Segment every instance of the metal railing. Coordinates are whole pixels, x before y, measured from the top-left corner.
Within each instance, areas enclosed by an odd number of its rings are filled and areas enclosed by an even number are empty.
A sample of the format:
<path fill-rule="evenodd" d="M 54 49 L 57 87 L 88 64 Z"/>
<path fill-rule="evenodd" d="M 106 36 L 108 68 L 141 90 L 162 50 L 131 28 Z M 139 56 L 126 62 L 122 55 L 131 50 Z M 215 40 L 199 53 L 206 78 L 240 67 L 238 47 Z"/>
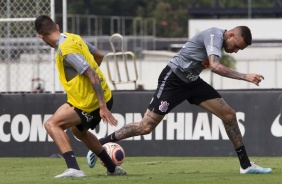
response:
<path fill-rule="evenodd" d="M 117 33 L 113 34 L 110 38 L 110 44 L 113 52 L 110 52 L 106 54 L 105 59 L 107 67 L 108 75 L 109 79 L 113 85 L 115 90 L 116 88 L 117 90 L 117 84 L 124 84 L 133 83 L 134 85 L 134 89 L 138 88 L 136 83 L 138 78 L 138 74 L 136 62 L 136 58 L 134 53 L 130 51 L 125 51 L 124 48 L 124 41 L 122 35 L 121 35 Z M 132 61 L 134 73 L 133 71 L 134 76 L 130 76 L 129 67 L 129 62 Z M 118 39 L 121 41 L 117 44 L 120 45 L 120 52 L 113 43 L 114 39 Z M 114 61 L 114 66 L 111 70 L 110 63 L 110 58 L 113 57 Z M 115 77 L 112 72 L 113 68 L 116 73 Z M 131 60 L 128 60 L 128 56 L 131 57 Z M 122 63 L 123 61 L 123 67 L 122 65 L 121 61 Z"/>

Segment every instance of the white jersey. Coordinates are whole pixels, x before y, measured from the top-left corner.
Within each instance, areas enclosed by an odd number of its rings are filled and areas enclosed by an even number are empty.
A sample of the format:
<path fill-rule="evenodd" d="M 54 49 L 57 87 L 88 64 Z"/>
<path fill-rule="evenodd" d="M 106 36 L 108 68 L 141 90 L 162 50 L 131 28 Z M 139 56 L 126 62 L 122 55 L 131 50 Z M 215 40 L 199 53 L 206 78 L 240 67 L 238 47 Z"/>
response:
<path fill-rule="evenodd" d="M 177 76 L 184 81 L 189 83 L 194 81 L 199 78 L 199 73 L 200 75 L 201 71 L 209 66 L 208 56 L 212 55 L 216 55 L 221 58 L 222 54 L 223 41 L 223 37 L 225 30 L 213 27 L 203 31 L 199 33 L 187 41 L 183 47 L 180 50 L 172 59 L 168 64 L 168 65 Z"/>

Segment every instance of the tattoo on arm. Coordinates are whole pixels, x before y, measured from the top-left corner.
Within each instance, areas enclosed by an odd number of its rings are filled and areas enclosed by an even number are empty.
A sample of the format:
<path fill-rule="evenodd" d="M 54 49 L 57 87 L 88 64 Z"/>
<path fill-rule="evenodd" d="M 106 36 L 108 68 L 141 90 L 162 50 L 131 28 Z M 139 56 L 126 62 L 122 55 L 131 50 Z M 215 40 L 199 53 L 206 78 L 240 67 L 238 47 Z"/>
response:
<path fill-rule="evenodd" d="M 212 72 L 214 72 L 222 76 L 223 76 L 235 79 L 245 80 L 246 78 L 246 74 L 243 74 L 232 70 L 227 67 L 226 67 L 220 63 L 220 59 L 219 57 L 215 55 L 211 55 L 210 57 L 209 55 L 209 60 Z"/>
<path fill-rule="evenodd" d="M 89 67 L 86 71 L 85 73 L 88 77 L 96 94 L 98 100 L 101 108 L 102 105 L 105 105 L 104 93 L 102 88 L 101 85 L 100 80 L 98 75 L 93 69 Z"/>

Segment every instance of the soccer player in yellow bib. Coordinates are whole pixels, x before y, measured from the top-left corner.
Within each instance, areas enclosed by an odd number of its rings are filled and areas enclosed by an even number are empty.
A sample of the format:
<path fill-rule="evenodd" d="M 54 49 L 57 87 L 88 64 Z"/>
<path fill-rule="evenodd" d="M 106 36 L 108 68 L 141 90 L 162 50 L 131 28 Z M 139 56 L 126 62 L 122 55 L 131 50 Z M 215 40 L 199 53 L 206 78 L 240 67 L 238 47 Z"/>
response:
<path fill-rule="evenodd" d="M 122 175 L 126 174 L 125 170 L 115 164 L 105 151 L 95 135 L 88 131 L 89 128 L 93 129 L 98 125 L 101 120 L 113 126 L 117 126 L 117 122 L 110 111 L 113 103 L 111 90 L 108 86 L 105 78 L 99 67 L 103 59 L 103 54 L 96 48 L 82 39 L 79 35 L 68 33 L 61 33 L 59 27 L 49 16 L 41 15 L 35 19 L 35 28 L 40 38 L 50 46 L 56 49 L 56 64 L 60 81 L 66 92 L 67 96 L 67 102 L 60 106 L 50 119 L 43 124 L 45 128 L 54 141 L 64 158 L 68 168 L 65 172 L 54 177 L 56 178 L 79 177 L 85 177 L 84 172 L 79 167 L 75 157 L 68 137 L 64 130 L 69 128 L 76 137 L 80 140 L 102 160 L 107 169 L 107 175 Z"/>

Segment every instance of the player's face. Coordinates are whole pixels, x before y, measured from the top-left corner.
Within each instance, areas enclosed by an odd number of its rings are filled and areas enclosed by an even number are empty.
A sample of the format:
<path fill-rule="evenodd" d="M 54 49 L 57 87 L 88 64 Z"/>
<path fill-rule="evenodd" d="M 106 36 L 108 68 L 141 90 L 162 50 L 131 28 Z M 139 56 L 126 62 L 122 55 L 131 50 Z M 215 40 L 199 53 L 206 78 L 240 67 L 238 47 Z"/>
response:
<path fill-rule="evenodd" d="M 55 48 L 56 44 L 53 44 L 55 43 L 51 40 L 53 39 L 50 39 L 50 36 L 45 36 L 41 34 L 39 34 L 39 36 L 44 42 L 50 46 L 50 47 Z"/>
<path fill-rule="evenodd" d="M 247 45 L 244 40 L 242 36 L 239 34 L 234 34 L 232 35 L 227 39 L 225 44 L 224 46 L 224 50 L 228 53 L 236 53 L 240 50 L 246 49 Z"/>
<path fill-rule="evenodd" d="M 56 25 L 56 29 L 47 35 L 43 34 L 39 34 L 39 37 L 47 44 L 51 47 L 54 48 L 56 47 L 56 44 L 58 40 L 60 33 L 59 25 L 57 23 Z"/>

